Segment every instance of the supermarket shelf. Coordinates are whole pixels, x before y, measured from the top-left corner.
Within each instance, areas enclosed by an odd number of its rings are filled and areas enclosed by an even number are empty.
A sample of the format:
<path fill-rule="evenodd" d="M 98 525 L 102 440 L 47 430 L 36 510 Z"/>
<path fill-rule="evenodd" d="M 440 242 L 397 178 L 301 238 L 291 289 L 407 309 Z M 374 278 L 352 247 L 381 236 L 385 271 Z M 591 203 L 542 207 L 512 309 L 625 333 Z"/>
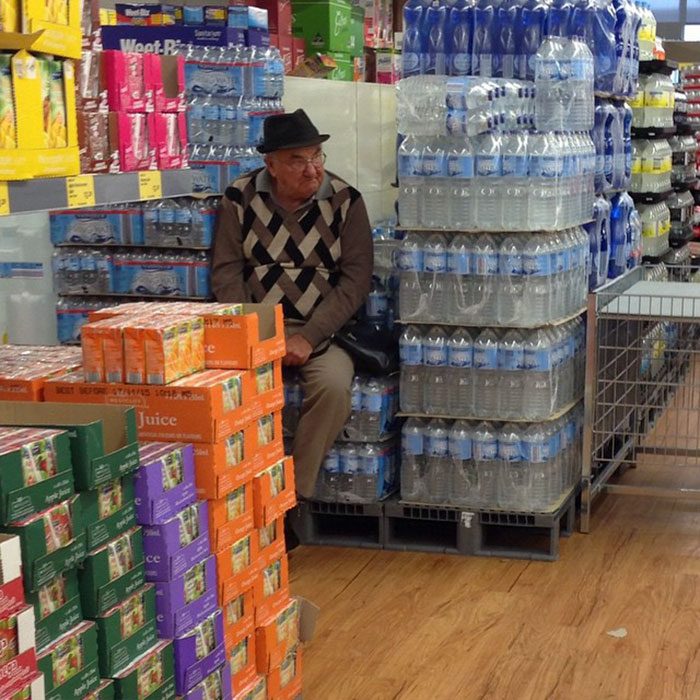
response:
<path fill-rule="evenodd" d="M 0 183 L 0 214 L 11 214 L 51 210 L 59 210 L 127 202 L 186 196 L 192 193 L 192 172 L 188 170 L 167 170 L 111 174 L 88 174 L 71 177 L 44 178 Z"/>
<path fill-rule="evenodd" d="M 83 292 L 73 292 L 69 293 L 58 293 L 58 297 L 89 297 L 109 299 L 155 300 L 190 301 L 205 302 L 212 301 L 214 297 L 192 296 L 160 295 L 154 295 L 127 293 L 105 293 Z"/>
<path fill-rule="evenodd" d="M 640 74 L 647 75 L 654 73 L 660 73 L 665 75 L 669 75 L 678 69 L 678 63 L 671 60 L 665 60 L 653 59 L 655 60 L 644 61 L 640 61 L 639 66 L 639 70 Z"/>
<path fill-rule="evenodd" d="M 635 203 L 654 204 L 659 203 L 664 201 L 672 194 L 673 190 L 669 190 L 662 192 L 655 193 L 653 192 L 631 192 L 629 193 Z"/>
<path fill-rule="evenodd" d="M 658 264 L 663 262 L 663 257 L 670 252 L 673 248 L 669 247 L 661 255 L 649 256 L 642 256 L 642 264 Z"/>
<path fill-rule="evenodd" d="M 210 251 L 213 246 L 198 246 L 182 245 L 176 242 L 166 245 L 141 244 L 119 243 L 101 243 L 79 242 L 64 242 L 53 245 L 57 248 L 82 248 L 125 249 L 165 249 L 169 250 L 173 249 L 195 251 Z"/>

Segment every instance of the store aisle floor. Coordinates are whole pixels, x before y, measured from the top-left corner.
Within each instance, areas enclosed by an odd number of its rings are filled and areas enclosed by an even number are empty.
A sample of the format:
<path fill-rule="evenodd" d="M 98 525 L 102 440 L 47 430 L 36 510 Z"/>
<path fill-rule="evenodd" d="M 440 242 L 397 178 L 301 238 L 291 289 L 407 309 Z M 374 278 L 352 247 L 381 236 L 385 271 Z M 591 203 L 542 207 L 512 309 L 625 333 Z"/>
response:
<path fill-rule="evenodd" d="M 592 535 L 578 534 L 561 542 L 561 561 L 548 563 L 350 549 L 302 547 L 291 553 L 292 592 L 308 597 L 322 608 L 316 634 L 304 655 L 304 700 L 559 700 L 674 700 L 700 698 L 700 505 L 690 502 L 607 496 L 594 513 Z M 623 629 L 628 633 L 622 639 L 611 636 L 609 632 Z"/>

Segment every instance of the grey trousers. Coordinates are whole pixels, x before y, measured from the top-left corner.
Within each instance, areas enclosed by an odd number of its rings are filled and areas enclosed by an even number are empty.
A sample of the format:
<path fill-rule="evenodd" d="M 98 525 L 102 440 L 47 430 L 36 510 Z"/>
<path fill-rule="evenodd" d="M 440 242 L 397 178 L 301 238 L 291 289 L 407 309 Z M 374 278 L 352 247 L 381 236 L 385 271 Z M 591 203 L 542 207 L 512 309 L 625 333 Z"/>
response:
<path fill-rule="evenodd" d="M 318 474 L 325 457 L 348 419 L 351 411 L 351 387 L 354 374 L 353 363 L 348 353 L 332 343 L 327 351 L 317 357 L 311 359 L 303 366 L 299 368 L 299 374 L 304 394 L 304 399 L 297 429 L 293 442 L 293 453 L 295 468 L 296 491 L 303 498 L 312 498 Z"/>

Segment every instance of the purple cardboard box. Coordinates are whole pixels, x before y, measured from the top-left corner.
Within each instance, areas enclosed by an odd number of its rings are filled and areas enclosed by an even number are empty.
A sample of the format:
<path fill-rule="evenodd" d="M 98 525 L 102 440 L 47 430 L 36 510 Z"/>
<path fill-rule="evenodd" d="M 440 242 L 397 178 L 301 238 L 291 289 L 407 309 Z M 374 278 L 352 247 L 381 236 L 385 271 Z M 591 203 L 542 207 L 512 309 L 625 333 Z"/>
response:
<path fill-rule="evenodd" d="M 203 562 L 196 564 L 182 576 L 170 582 L 155 582 L 158 636 L 170 639 L 182 635 L 201 622 L 218 608 L 216 564 L 215 557 L 211 556 Z"/>
<path fill-rule="evenodd" d="M 225 665 L 212 673 L 208 676 L 198 685 L 182 697 L 182 700 L 207 700 L 211 697 L 221 698 L 221 700 L 232 700 L 232 690 L 231 675 L 229 671 L 229 666 Z"/>
<path fill-rule="evenodd" d="M 225 662 L 226 656 L 224 638 L 223 613 L 218 609 L 214 614 L 210 616 L 184 635 L 173 640 L 175 664 L 175 678 L 177 694 L 183 695 L 192 689 Z"/>
<path fill-rule="evenodd" d="M 165 523 L 143 527 L 146 567 L 146 580 L 151 581 L 170 581 L 182 575 L 194 565 L 206 559 L 210 551 L 208 512 L 208 505 L 206 501 L 199 501 L 186 507 Z"/>
<path fill-rule="evenodd" d="M 266 48 L 270 46 L 270 35 L 267 30 L 255 29 L 247 29 L 245 33 L 246 46 L 253 47 Z"/>
<path fill-rule="evenodd" d="M 140 450 L 141 465 L 136 473 L 134 482 L 137 523 L 144 525 L 163 524 L 173 517 L 185 507 L 196 501 L 196 491 L 194 471 L 194 455 L 192 446 L 179 443 L 145 443 Z"/>

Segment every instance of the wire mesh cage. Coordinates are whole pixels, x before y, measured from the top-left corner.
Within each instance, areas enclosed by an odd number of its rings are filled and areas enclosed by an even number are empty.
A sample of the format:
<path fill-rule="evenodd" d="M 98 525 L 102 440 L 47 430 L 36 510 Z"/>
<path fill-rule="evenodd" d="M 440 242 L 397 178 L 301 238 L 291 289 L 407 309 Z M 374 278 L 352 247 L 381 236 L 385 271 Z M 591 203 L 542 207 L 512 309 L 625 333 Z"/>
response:
<path fill-rule="evenodd" d="M 668 281 L 644 281 L 641 272 L 624 282 L 603 289 L 590 298 L 588 322 L 587 393 L 585 428 L 581 530 L 588 531 L 591 503 L 602 490 L 641 495 L 660 494 L 700 498 L 700 285 Z"/>

